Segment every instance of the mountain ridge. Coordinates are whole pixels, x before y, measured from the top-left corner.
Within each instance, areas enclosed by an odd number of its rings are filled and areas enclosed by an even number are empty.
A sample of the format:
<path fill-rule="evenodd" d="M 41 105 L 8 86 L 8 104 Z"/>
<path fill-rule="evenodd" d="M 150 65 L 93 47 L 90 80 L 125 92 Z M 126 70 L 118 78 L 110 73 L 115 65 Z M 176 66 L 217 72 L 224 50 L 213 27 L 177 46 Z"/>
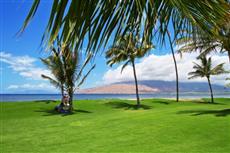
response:
<path fill-rule="evenodd" d="M 78 91 L 78 93 L 97 94 L 134 94 L 135 92 L 135 86 L 134 81 L 125 81 L 121 82 L 118 82 L 110 84 L 86 89 L 82 89 Z M 175 81 L 171 81 L 151 80 L 140 80 L 139 82 L 138 80 L 139 93 L 147 93 L 166 92 L 175 92 L 176 86 L 176 85 Z M 180 92 L 209 92 L 209 88 L 208 83 L 202 82 L 180 82 L 179 84 Z M 214 84 L 212 86 L 214 91 L 223 92 L 230 92 L 230 89 L 220 85 Z"/>

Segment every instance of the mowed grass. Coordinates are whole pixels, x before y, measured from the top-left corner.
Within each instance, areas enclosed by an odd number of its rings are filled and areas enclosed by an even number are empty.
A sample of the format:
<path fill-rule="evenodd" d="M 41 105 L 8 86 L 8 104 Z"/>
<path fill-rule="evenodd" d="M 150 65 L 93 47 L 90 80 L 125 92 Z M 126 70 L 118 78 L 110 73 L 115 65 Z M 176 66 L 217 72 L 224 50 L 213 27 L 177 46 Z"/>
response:
<path fill-rule="evenodd" d="M 53 111 L 54 106 L 59 102 L 46 101 L 28 102 L 6 102 L 0 103 L 1 107 L 0 117 L 1 125 L 1 137 L 0 152 L 4 153 L 11 152 L 42 152 L 46 153 L 51 152 L 58 152 L 62 153 L 75 152 L 140 152 L 167 153 L 229 153 L 230 149 L 230 99 L 224 99 L 216 99 L 216 104 L 208 104 L 204 102 L 208 100 L 199 100 L 176 102 L 174 100 L 156 99 L 150 99 L 142 100 L 143 107 L 137 110 L 134 105 L 136 101 L 122 100 L 83 100 L 74 102 L 75 110 L 73 114 L 69 115 L 58 114 Z"/>

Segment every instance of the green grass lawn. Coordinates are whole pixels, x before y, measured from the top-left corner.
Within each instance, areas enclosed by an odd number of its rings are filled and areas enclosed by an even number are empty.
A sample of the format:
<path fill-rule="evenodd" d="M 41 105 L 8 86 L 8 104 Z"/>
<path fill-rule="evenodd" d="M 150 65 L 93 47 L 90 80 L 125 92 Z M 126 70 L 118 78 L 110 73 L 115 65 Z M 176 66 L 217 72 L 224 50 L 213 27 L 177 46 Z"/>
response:
<path fill-rule="evenodd" d="M 230 99 L 216 99 L 216 104 L 207 104 L 202 100 L 184 101 L 178 103 L 172 100 L 156 99 L 147 99 L 142 101 L 143 107 L 137 111 L 134 106 L 135 101 L 121 100 L 87 100 L 75 101 L 74 105 L 76 109 L 72 115 L 66 115 L 56 114 L 53 110 L 54 106 L 59 102 L 46 101 L 28 102 L 6 102 L 0 103 L 1 107 L 0 115 L 1 127 L 1 137 L 0 152 L 4 153 L 11 152 L 44 152 L 42 153 L 55 152 L 65 153 L 72 152 L 142 152 L 167 153 L 230 153 Z"/>

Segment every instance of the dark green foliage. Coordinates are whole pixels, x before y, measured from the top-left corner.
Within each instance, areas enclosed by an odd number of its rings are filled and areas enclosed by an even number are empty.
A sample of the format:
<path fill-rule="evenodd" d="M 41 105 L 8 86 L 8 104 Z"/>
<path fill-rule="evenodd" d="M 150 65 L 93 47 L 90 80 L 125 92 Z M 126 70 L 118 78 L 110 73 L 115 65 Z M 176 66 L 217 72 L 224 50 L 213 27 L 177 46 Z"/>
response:
<path fill-rule="evenodd" d="M 69 1 L 63 0 L 55 0 L 50 12 L 50 16 L 44 36 L 45 39 L 49 46 L 52 45 L 58 35 L 61 35 L 61 39 L 66 43 L 71 43 L 72 47 L 80 48 L 82 45 L 85 37 L 88 37 L 88 51 L 91 50 L 95 51 L 104 44 L 106 45 L 112 34 L 115 34 L 115 41 L 120 35 L 124 36 L 128 30 L 137 28 L 140 35 L 147 41 L 153 40 L 156 30 L 162 43 L 165 41 L 165 36 L 170 22 L 172 22 L 174 35 L 180 34 L 180 30 L 190 30 L 195 25 L 209 34 L 215 35 L 217 33 L 212 29 L 218 29 L 225 20 L 224 18 L 229 10 L 229 8 L 226 1 L 222 0 L 209 1 L 191 0 L 163 0 L 159 1 L 143 0 L 86 0 Z M 39 2 L 38 0 L 35 0 L 27 17 L 22 28 L 23 31 L 36 12 Z"/>
<path fill-rule="evenodd" d="M 227 53 L 229 57 L 229 63 L 230 61 L 230 21 L 229 14 L 224 17 L 222 17 L 226 20 L 220 24 L 220 28 L 218 29 L 213 28 L 209 27 L 211 30 L 216 32 L 216 35 L 211 35 L 195 26 L 189 31 L 182 31 L 187 34 L 181 35 L 183 37 L 178 38 L 177 42 L 180 47 L 179 51 L 182 53 L 185 52 L 190 52 L 199 51 L 201 55 L 202 56 L 215 51 L 215 52 L 219 52 L 222 53 L 227 52 Z M 230 1 L 226 1 L 228 2 L 228 10 L 230 10 Z"/>

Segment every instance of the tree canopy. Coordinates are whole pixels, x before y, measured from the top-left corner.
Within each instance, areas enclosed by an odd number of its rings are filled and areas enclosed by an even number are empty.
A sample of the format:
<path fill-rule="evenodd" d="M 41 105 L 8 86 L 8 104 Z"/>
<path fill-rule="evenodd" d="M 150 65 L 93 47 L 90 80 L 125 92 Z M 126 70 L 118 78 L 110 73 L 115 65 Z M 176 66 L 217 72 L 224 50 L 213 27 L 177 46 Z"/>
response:
<path fill-rule="evenodd" d="M 44 33 L 43 40 L 50 47 L 59 34 L 64 43 L 70 44 L 73 48 L 77 49 L 83 46 L 84 38 L 88 36 L 88 45 L 87 50 L 92 50 L 97 51 L 103 44 L 106 45 L 113 33 L 114 35 L 114 42 L 118 36 L 123 35 L 130 29 L 138 29 L 139 34 L 143 35 L 144 40 L 151 41 L 157 32 L 161 42 L 164 42 L 165 36 L 170 23 L 173 25 L 173 31 L 176 37 L 180 32 L 180 30 L 185 29 L 189 30 L 195 25 L 204 31 L 210 34 L 215 34 L 215 29 L 219 29 L 219 28 L 229 10 L 229 6 L 225 0 L 212 0 L 208 1 L 194 0 L 163 0 L 159 1 L 147 0 L 82 0 L 74 0 L 70 1 L 64 0 L 55 0 L 53 3 L 46 29 Z M 39 0 L 34 0 L 33 4 L 29 12 L 21 29 L 22 33 L 36 13 L 41 1 Z"/>

